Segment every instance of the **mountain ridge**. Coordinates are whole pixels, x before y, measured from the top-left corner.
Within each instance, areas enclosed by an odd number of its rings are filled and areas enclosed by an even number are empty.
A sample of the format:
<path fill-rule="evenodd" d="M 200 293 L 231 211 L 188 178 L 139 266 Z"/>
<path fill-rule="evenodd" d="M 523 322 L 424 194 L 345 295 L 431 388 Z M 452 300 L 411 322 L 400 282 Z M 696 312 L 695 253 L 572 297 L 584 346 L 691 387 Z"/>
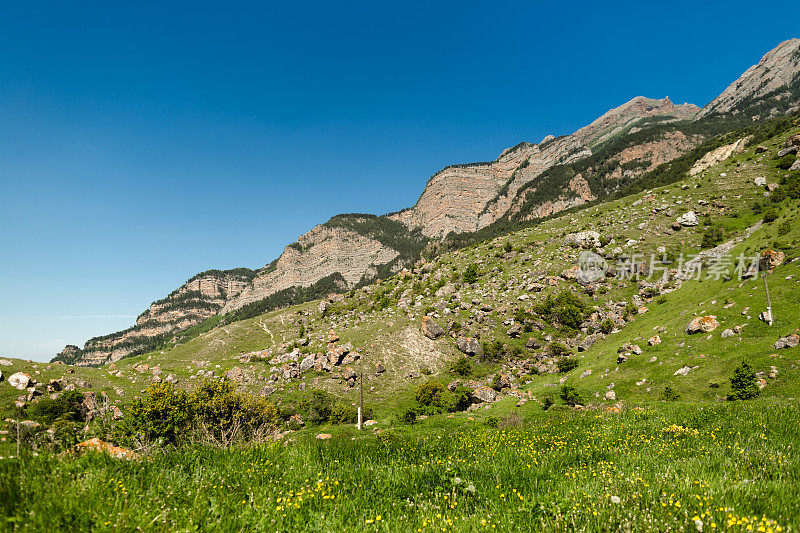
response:
<path fill-rule="evenodd" d="M 511 215 L 524 220 L 535 220 L 591 201 L 624 181 L 630 181 L 696 147 L 705 137 L 657 128 L 670 124 L 689 123 L 736 112 L 738 104 L 758 102 L 760 109 L 777 101 L 785 113 L 800 106 L 800 93 L 791 93 L 792 84 L 797 85 L 800 60 L 800 39 L 791 39 L 778 45 L 703 109 L 691 104 L 674 105 L 668 98 L 652 99 L 638 96 L 607 112 L 571 135 L 549 136 L 537 144 L 524 141 L 502 151 L 495 161 L 448 165 L 431 175 L 415 205 L 387 215 L 359 215 L 393 225 L 392 232 L 403 237 L 388 245 L 356 224 L 351 227 L 318 225 L 287 246 L 279 258 L 258 271 L 245 284 L 225 293 L 224 301 L 197 299 L 196 306 L 182 314 L 171 312 L 168 320 L 140 323 L 122 332 L 89 340 L 71 361 L 95 364 L 124 357 L 152 346 L 152 338 L 162 339 L 213 316 L 232 313 L 293 287 L 309 287 L 338 273 L 334 287 L 344 291 L 364 281 L 397 272 L 413 263 L 418 258 L 396 249 L 413 241 L 416 254 L 451 235 L 477 232 Z M 602 164 L 554 181 L 546 177 L 554 172 L 601 154 L 606 157 Z M 604 152 L 615 140 L 629 136 L 640 137 L 643 130 L 654 132 L 652 136 L 636 146 L 620 146 L 608 154 Z M 769 75 L 776 65 L 790 65 L 789 75 Z"/>

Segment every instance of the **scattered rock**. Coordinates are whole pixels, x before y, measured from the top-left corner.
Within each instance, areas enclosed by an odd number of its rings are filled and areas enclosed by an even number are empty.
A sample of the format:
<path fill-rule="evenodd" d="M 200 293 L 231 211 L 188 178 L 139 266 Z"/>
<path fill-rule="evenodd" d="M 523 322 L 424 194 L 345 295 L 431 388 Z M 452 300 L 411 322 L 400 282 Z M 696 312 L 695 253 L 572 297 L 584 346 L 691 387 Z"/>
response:
<path fill-rule="evenodd" d="M 445 333 L 444 329 L 429 316 L 425 316 L 422 320 L 421 325 L 421 329 L 423 334 L 430 339 L 434 340 L 442 337 Z"/>
<path fill-rule="evenodd" d="M 494 402 L 497 396 L 497 392 L 493 389 L 487 386 L 481 386 L 472 392 L 473 398 L 481 402 Z"/>
<path fill-rule="evenodd" d="M 786 257 L 784 252 L 768 249 L 763 251 L 761 255 L 760 266 L 761 270 L 771 270 L 784 263 Z"/>
<path fill-rule="evenodd" d="M 458 348 L 461 352 L 471 356 L 479 356 L 483 355 L 483 351 L 480 342 L 476 339 L 472 337 L 465 337 L 461 336 L 457 338 L 456 344 Z"/>
<path fill-rule="evenodd" d="M 589 248 L 598 247 L 600 244 L 600 235 L 597 231 L 589 230 L 566 235 L 562 243 L 566 246 L 569 246 L 577 248 Z"/>
<path fill-rule="evenodd" d="M 138 459 L 140 458 L 139 454 L 127 449 L 115 446 L 111 443 L 105 442 L 98 438 L 94 438 L 77 444 L 73 449 L 77 452 L 83 452 L 92 451 L 106 453 L 117 459 Z"/>
<path fill-rule="evenodd" d="M 694 368 L 692 368 L 688 366 L 684 366 L 682 367 L 676 371 L 675 371 L 673 375 L 678 375 L 685 376 Z"/>
<path fill-rule="evenodd" d="M 320 440 L 327 440 L 333 437 L 331 436 L 333 435 L 325 433 L 321 433 L 317 435 L 316 438 Z"/>
<path fill-rule="evenodd" d="M 800 337 L 797 333 L 793 333 L 793 334 L 780 338 L 776 341 L 774 345 L 776 349 L 791 348 L 797 347 L 800 343 Z"/>
<path fill-rule="evenodd" d="M 11 375 L 8 379 L 9 385 L 19 390 L 23 390 L 27 388 L 31 382 L 31 376 L 25 373 L 21 372 L 16 373 Z"/>
<path fill-rule="evenodd" d="M 243 370 L 240 367 L 236 366 L 226 371 L 226 378 L 231 381 L 238 383 L 243 383 L 245 378 Z"/>
<path fill-rule="evenodd" d="M 605 400 L 611 401 L 615 401 L 616 399 L 616 394 L 614 390 L 607 390 L 604 396 Z"/>
<path fill-rule="evenodd" d="M 719 326 L 719 323 L 716 316 L 712 315 L 707 315 L 709 316 L 695 317 L 686 328 L 686 333 L 691 334 L 703 332 L 706 333 L 713 331 Z"/>
<path fill-rule="evenodd" d="M 767 179 L 764 177 L 755 177 L 754 182 L 755 186 L 761 187 L 765 187 L 767 184 Z"/>
<path fill-rule="evenodd" d="M 721 335 L 722 338 L 729 338 L 735 336 L 735 333 L 733 329 L 728 328 L 723 331 Z"/>
<path fill-rule="evenodd" d="M 692 226 L 697 226 L 699 223 L 699 219 L 694 211 L 690 211 L 680 216 L 675 222 L 681 226 L 689 227 Z"/>
<path fill-rule="evenodd" d="M 648 344 L 651 346 L 655 346 L 661 344 L 662 340 L 659 335 L 655 335 L 648 340 Z"/>

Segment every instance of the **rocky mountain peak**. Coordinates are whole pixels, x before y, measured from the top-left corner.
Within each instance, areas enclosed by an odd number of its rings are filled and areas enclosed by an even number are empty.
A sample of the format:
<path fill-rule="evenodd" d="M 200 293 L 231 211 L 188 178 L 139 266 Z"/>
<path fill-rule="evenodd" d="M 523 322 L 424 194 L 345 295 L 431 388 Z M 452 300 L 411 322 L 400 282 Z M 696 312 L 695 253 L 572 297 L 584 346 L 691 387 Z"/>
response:
<path fill-rule="evenodd" d="M 696 106 L 688 103 L 677 105 L 670 101 L 669 96 L 662 99 L 654 99 L 638 96 L 624 104 L 608 111 L 590 124 L 573 133 L 582 143 L 590 147 L 594 147 L 626 131 L 644 118 L 657 117 L 663 117 L 664 121 L 687 120 L 692 118 L 701 110 Z"/>
<path fill-rule="evenodd" d="M 712 114 L 722 114 L 736 111 L 736 107 L 748 100 L 755 100 L 772 96 L 777 100 L 792 96 L 790 89 L 800 83 L 800 39 L 794 38 L 783 42 L 763 56 L 759 62 L 748 69 L 735 81 L 731 84 L 716 98 L 711 102 L 696 116 L 696 120 Z M 795 111 L 799 105 L 796 100 L 792 105 Z"/>

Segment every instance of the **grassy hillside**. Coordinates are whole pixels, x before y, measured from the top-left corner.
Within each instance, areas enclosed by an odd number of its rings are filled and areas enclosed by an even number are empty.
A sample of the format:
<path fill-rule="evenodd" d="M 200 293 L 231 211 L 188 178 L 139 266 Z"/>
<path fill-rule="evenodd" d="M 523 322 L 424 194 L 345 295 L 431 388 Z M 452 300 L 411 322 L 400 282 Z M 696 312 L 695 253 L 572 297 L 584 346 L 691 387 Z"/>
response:
<path fill-rule="evenodd" d="M 798 331 L 800 300 L 800 200 L 793 191 L 800 179 L 776 155 L 788 137 L 800 130 L 794 125 L 694 175 L 574 212 L 422 262 L 412 270 L 341 295 L 258 314 L 228 324 L 218 319 L 196 326 L 184 343 L 96 368 L 14 361 L 0 368 L 4 378 L 23 370 L 43 384 L 57 377 L 130 413 L 132 398 L 145 396 L 153 381 L 168 381 L 191 391 L 203 380 L 227 378 L 242 392 L 264 396 L 275 406 L 279 421 L 273 443 L 222 450 L 187 443 L 147 461 L 126 463 L 104 458 L 57 459 L 46 453 L 19 461 L 0 460 L 0 510 L 15 523 L 33 529 L 189 528 L 211 522 L 232 529 L 472 530 L 485 528 L 562 530 L 597 529 L 692 530 L 699 519 L 705 529 L 787 531 L 798 525 L 796 400 L 800 394 L 800 347 L 776 349 L 775 341 Z M 365 432 L 312 419 L 312 391 L 325 390 L 333 403 L 348 409 L 359 401 L 358 375 L 363 369 L 365 402 L 376 422 Z M 598 241 L 592 248 L 619 272 L 585 285 L 576 281 L 574 268 L 583 250 L 564 243 L 566 237 L 580 231 L 597 231 Z M 766 249 L 783 252 L 783 261 L 767 274 L 774 324 L 758 319 L 767 306 L 763 277 L 738 278 L 737 259 L 757 257 Z M 757 374 L 760 395 L 749 402 L 727 402 L 734 372 L 745 359 Z M 35 401 L 17 409 L 13 403 L 23 393 L 0 381 L 2 417 L 29 417 Z M 451 386 L 453 399 L 465 388 L 474 401 L 468 411 L 451 408 L 449 392 L 436 392 L 438 400 L 426 401 L 420 390 L 438 391 L 432 382 Z M 297 371 L 304 358 L 319 362 L 349 343 L 351 355 L 342 365 Z M 631 280 L 619 273 L 632 264 L 649 264 L 652 253 L 660 275 Z M 719 325 L 709 332 L 690 334 L 685 329 L 696 317 L 714 316 Z M 702 251 L 698 279 L 680 279 L 680 267 Z M 113 432 L 95 420 L 79 436 L 112 438 Z M 474 339 L 482 354 L 465 356 L 458 347 L 460 337 Z M 425 317 L 442 327 L 444 334 L 432 340 L 421 326 Z M 4 433 L 0 456 L 15 455 L 12 433 Z M 674 225 L 691 210 L 697 217 L 697 226 Z M 497 397 L 478 400 L 478 391 L 495 388 Z"/>

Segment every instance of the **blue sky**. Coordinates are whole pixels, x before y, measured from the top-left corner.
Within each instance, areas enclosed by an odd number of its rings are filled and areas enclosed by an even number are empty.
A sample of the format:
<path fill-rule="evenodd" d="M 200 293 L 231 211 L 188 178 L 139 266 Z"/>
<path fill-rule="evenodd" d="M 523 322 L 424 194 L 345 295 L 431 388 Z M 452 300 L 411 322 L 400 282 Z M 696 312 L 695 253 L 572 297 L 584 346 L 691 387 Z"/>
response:
<path fill-rule="evenodd" d="M 0 355 L 48 360 L 67 343 L 82 345 L 89 337 L 126 328 L 150 302 L 167 294 L 196 272 L 210 268 L 261 267 L 302 233 L 339 212 L 387 213 L 414 204 L 428 176 L 447 164 L 494 159 L 505 146 L 571 132 L 636 95 L 704 105 L 778 42 L 798 35 L 798 3 L 707 2 L 703 3 L 493 2 L 316 3 L 226 2 L 41 2 L 0 2 Z"/>

